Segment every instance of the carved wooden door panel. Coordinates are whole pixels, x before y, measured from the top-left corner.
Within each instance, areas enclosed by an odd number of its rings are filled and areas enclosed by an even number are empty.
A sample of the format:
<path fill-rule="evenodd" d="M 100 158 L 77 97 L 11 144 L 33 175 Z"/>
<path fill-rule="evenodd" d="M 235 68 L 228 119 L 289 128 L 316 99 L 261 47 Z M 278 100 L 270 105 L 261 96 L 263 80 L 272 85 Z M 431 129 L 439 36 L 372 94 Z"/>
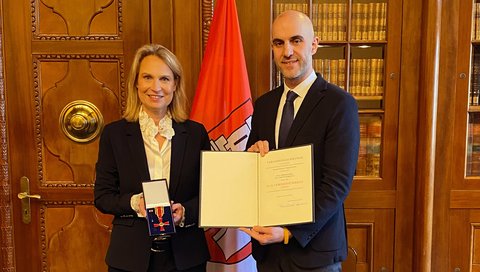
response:
<path fill-rule="evenodd" d="M 103 124 L 120 118 L 126 99 L 126 78 L 135 49 L 149 41 L 149 0 L 126 1 L 122 0 L 35 0 L 23 1 L 3 1 L 5 83 L 8 147 L 10 171 L 14 251 L 15 271 L 106 271 L 104 256 L 108 244 L 111 218 L 99 213 L 93 206 L 93 187 L 98 146 L 98 136 Z"/>

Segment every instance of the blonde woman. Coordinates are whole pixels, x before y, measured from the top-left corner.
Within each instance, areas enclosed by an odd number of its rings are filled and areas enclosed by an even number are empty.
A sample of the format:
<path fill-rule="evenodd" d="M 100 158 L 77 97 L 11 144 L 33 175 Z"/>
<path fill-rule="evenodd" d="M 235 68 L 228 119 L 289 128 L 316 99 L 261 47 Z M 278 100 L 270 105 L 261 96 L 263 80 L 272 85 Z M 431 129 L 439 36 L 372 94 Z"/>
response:
<path fill-rule="evenodd" d="M 110 271 L 205 271 L 208 251 L 203 230 L 197 227 L 199 208 L 199 185 L 200 151 L 210 149 L 208 136 L 204 126 L 188 119 L 188 107 L 181 65 L 173 53 L 161 45 L 150 44 L 138 49 L 132 64 L 128 80 L 126 109 L 122 119 L 108 124 L 103 131 L 100 141 L 98 159 L 96 166 L 95 197 L 95 205 L 101 212 L 114 215 L 110 244 L 105 258 Z M 158 241 L 149 236 L 144 205 L 141 181 L 167 178 L 170 198 L 173 202 L 172 207 L 176 233 L 166 240 Z"/>

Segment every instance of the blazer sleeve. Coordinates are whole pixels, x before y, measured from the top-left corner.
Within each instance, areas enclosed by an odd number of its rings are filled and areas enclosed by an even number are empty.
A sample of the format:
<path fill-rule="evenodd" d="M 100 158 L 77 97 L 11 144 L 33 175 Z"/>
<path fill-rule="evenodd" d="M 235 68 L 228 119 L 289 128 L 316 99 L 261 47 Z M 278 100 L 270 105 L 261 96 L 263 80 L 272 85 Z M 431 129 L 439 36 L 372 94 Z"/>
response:
<path fill-rule="evenodd" d="M 102 212 L 107 214 L 111 214 L 115 216 L 128 217 L 137 217 L 136 212 L 131 208 L 130 201 L 131 197 L 134 193 L 132 192 L 120 193 L 120 179 L 117 161 L 115 155 L 116 149 L 121 148 L 114 143 L 120 143 L 113 138 L 118 138 L 118 131 L 107 125 L 104 129 L 100 139 L 98 157 L 96 165 L 96 177 L 94 191 L 94 203 L 96 208 Z"/>

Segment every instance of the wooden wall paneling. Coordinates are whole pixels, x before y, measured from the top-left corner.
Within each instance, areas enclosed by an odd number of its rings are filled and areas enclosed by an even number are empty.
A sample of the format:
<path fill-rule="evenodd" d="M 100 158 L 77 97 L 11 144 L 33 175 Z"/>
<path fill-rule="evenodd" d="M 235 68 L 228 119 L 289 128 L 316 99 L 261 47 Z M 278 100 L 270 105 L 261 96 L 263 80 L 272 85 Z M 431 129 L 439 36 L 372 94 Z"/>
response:
<path fill-rule="evenodd" d="M 442 20 L 441 24 L 442 34 L 440 41 L 440 59 L 439 72 L 440 76 L 438 82 L 439 86 L 438 103 L 437 139 L 435 155 L 436 159 L 435 166 L 435 176 L 433 226 L 432 255 L 432 271 L 440 271 L 449 266 L 450 254 L 451 249 L 449 233 L 450 233 L 451 221 L 450 211 L 453 197 L 450 191 L 455 172 L 463 174 L 464 167 L 459 168 L 451 166 L 461 163 L 464 163 L 464 159 L 458 158 L 456 154 L 463 153 L 459 149 L 465 145 L 465 137 L 461 143 L 454 140 L 455 134 L 461 133 L 465 135 L 463 130 L 454 127 L 460 124 L 455 123 L 456 101 L 457 92 L 456 86 L 459 73 L 457 71 L 457 57 L 459 34 L 459 16 L 464 16 L 459 14 L 459 2 L 454 0 L 444 0 L 442 4 Z M 465 243 L 464 247 L 469 247 Z"/>
<path fill-rule="evenodd" d="M 10 25 L 5 33 L 5 80 L 8 103 L 7 112 L 11 169 L 12 200 L 15 231 L 15 268 L 19 271 L 63 271 L 78 267 L 84 267 L 90 271 L 105 270 L 104 256 L 109 238 L 110 216 L 101 215 L 93 206 L 93 196 L 92 191 L 98 139 L 85 143 L 73 142 L 62 133 L 59 123 L 60 112 L 70 101 L 85 100 L 97 105 L 107 123 L 119 118 L 125 106 L 125 88 L 127 71 L 137 48 L 149 41 L 149 1 L 91 0 L 86 5 L 84 1 L 64 2 L 45 0 L 41 1 L 6 1 L 2 2 L 5 13 L 1 14 Z M 20 191 L 19 182 L 21 176 L 30 178 L 30 194 L 39 194 L 43 198 L 31 201 L 32 223 L 23 223 L 20 202 L 16 197 Z M 99 252 L 98 256 L 91 258 L 91 252 Z M 67 240 L 78 245 L 66 245 Z M 92 240 L 79 246 L 88 239 Z M 23 50 L 17 50 L 20 44 Z"/>
<path fill-rule="evenodd" d="M 446 267 L 448 267 L 448 271 L 456 271 L 460 272 L 469 271 L 478 271 L 478 246 L 480 242 L 476 240 L 478 239 L 478 235 L 480 222 L 480 210 L 462 209 L 456 209 L 451 212 L 451 219 L 450 224 L 451 232 L 449 234 L 448 239 L 450 250 L 448 259 L 440 263 L 439 266 L 442 264 L 446 265 L 442 270 Z M 473 263 L 475 263 L 475 269 L 473 269 Z"/>
<path fill-rule="evenodd" d="M 418 107 L 418 88 L 420 80 L 420 72 L 419 68 L 420 50 L 418 50 L 421 40 L 422 2 L 415 0 L 403 0 L 403 9 L 401 39 L 401 77 L 400 82 L 398 143 L 397 174 L 397 187 L 395 230 L 395 264 L 394 271 L 401 272 L 412 272 L 413 251 L 414 205 L 415 178 L 417 158 L 415 154 L 416 150 Z"/>
<path fill-rule="evenodd" d="M 471 249 L 470 260 L 471 271 L 476 272 L 480 271 L 480 224 L 478 210 L 474 210 L 471 217 L 473 220 L 471 220 L 475 222 L 470 224 L 471 229 L 470 244 Z"/>
<path fill-rule="evenodd" d="M 270 1 L 260 1 L 236 0 L 237 9 L 242 37 L 245 58 L 249 77 L 250 87 L 252 95 L 252 99 L 254 100 L 271 89 L 271 69 L 272 65 L 271 40 L 272 8 Z"/>
<path fill-rule="evenodd" d="M 173 0 L 173 51 L 176 55 L 182 64 L 186 81 L 186 91 L 190 102 L 192 102 L 195 94 L 195 91 L 201 66 L 201 61 L 203 53 L 202 45 L 201 7 L 201 1 L 193 1 Z M 156 31 L 152 28 L 152 32 Z"/>
<path fill-rule="evenodd" d="M 173 7 L 173 0 L 158 0 L 154 1 L 150 1 L 151 9 L 150 17 L 151 19 L 151 30 L 150 34 L 152 43 L 157 43 L 162 45 L 166 47 L 170 50 L 173 50 L 174 40 Z"/>
<path fill-rule="evenodd" d="M 26 1 L 19 2 L 13 1 L 2 1 L 3 12 L 2 17 L 3 23 L 6 26 L 3 30 L 3 44 L 5 76 L 5 90 L 8 101 L 6 111 L 7 127 L 16 122 L 20 124 L 15 131 L 16 138 L 24 143 L 17 148 L 14 152 L 9 148 L 10 176 L 11 195 L 8 196 L 8 203 L 14 203 L 18 200 L 12 199 L 15 195 L 19 193 L 19 178 L 23 176 L 36 177 L 37 173 L 37 169 L 29 166 L 37 164 L 36 157 L 36 147 L 34 143 L 34 127 L 33 118 L 18 118 L 18 113 L 16 116 L 8 114 L 8 108 L 15 107 L 21 110 L 23 116 L 32 116 L 35 108 L 33 100 L 28 99 L 29 95 L 27 90 L 31 90 L 32 74 L 32 63 L 29 54 L 31 51 L 30 37 L 31 33 L 31 25 L 29 20 L 19 20 L 14 23 L 11 22 L 5 14 L 14 14 L 18 18 L 30 18 L 30 3 Z M 26 226 L 22 223 L 19 210 L 11 206 L 13 225 L 7 225 L 6 228 L 15 227 L 15 233 L 23 233 L 23 237 L 20 242 L 26 243 L 37 248 L 39 244 L 37 236 L 32 232 L 28 231 L 28 228 L 39 228 L 39 223 Z M 15 243 L 13 233 L 11 237 L 5 237 L 12 242 L 12 247 L 5 248 L 14 259 L 15 263 L 7 263 L 5 267 L 14 270 L 16 261 L 16 268 L 20 271 L 29 260 L 31 258 L 36 260 L 40 259 L 39 251 L 29 256 L 14 252 L 16 244 Z M 13 96 L 8 96 L 9 90 L 16 90 L 18 95 Z M 17 80 L 16 69 L 21 72 L 21 80 Z M 39 266 L 34 267 L 35 271 L 41 271 Z M 8 132 L 10 137 L 13 128 L 9 128 Z M 2 224 L 7 224 L 11 222 L 2 220 Z M 22 45 L 22 50 L 18 50 L 18 45 Z M 9 261 L 8 258 L 3 261 Z"/>
<path fill-rule="evenodd" d="M 123 32 L 122 40 L 122 56 L 124 60 L 124 68 L 125 74 L 121 76 L 127 79 L 131 64 L 137 49 L 141 46 L 150 42 L 150 33 L 151 27 L 149 18 L 151 12 L 148 0 L 134 1 L 122 0 L 123 20 L 122 28 Z M 161 29 L 157 31 L 167 31 L 167 30 Z"/>
<path fill-rule="evenodd" d="M 193 1 L 171 0 L 162 0 L 158 1 L 150 1 L 151 5 L 150 22 L 151 20 L 150 33 L 150 42 L 162 44 L 171 50 L 177 57 L 182 65 L 184 71 L 185 87 L 188 98 L 191 104 L 194 97 L 201 66 L 201 61 L 203 54 L 203 47 L 202 34 L 203 26 L 202 22 L 203 14 L 202 8 L 208 7 L 208 3 L 213 0 Z"/>
<path fill-rule="evenodd" d="M 121 90 L 119 83 L 126 80 L 119 78 L 120 73 L 126 73 L 119 68 L 124 65 L 121 59 L 74 59 L 68 58 L 62 59 L 57 55 L 44 58 L 34 56 L 34 73 L 38 77 L 34 79 L 36 83 L 34 89 L 38 96 L 34 98 L 38 101 L 37 110 L 42 113 L 36 116 L 36 123 L 40 123 L 43 135 L 38 135 L 39 139 L 43 138 L 43 149 L 38 151 L 43 156 L 42 171 L 40 182 L 42 186 L 58 186 L 58 184 L 93 184 L 95 171 L 94 164 L 97 158 L 98 148 L 96 144 L 79 144 L 66 137 L 63 131 L 59 129 L 59 123 L 51 120 L 58 120 L 67 104 L 71 102 L 81 100 L 95 104 L 101 112 L 105 122 L 109 123 L 121 117 L 121 107 L 120 98 L 125 97 L 125 90 Z"/>
<path fill-rule="evenodd" d="M 100 232 L 109 238 L 109 224 L 99 224 L 97 216 L 98 211 L 93 206 L 81 205 L 59 205 L 56 203 L 51 205 L 44 205 L 41 209 L 42 218 L 44 222 L 45 232 L 43 239 L 49 243 L 45 245 L 48 249 L 47 260 L 49 271 L 71 271 L 75 269 L 77 271 L 106 271 L 107 267 L 104 260 L 106 250 L 109 244 L 109 239 L 104 239 L 98 239 Z M 65 241 L 68 241 L 69 246 L 65 247 Z M 80 250 L 86 247 L 91 250 Z M 82 226 L 90 226 L 87 228 Z M 78 267 L 73 266 L 78 264 Z"/>
<path fill-rule="evenodd" d="M 395 220 L 394 209 L 354 209 L 346 209 L 348 244 L 356 254 L 356 272 L 379 271 L 393 271 L 394 254 L 393 256 L 394 233 L 390 228 L 394 223 Z"/>
<path fill-rule="evenodd" d="M 0 253 L 0 266 L 6 271 L 11 271 L 14 267 L 14 259 L 13 222 L 12 209 L 10 200 L 11 192 L 11 186 L 9 174 L 8 146 L 7 143 L 6 119 L 5 110 L 5 101 L 4 60 L 4 46 L 3 42 L 4 30 L 3 2 L 0 0 L 0 153 L 0 168 L 2 169 L 0 172 Z"/>

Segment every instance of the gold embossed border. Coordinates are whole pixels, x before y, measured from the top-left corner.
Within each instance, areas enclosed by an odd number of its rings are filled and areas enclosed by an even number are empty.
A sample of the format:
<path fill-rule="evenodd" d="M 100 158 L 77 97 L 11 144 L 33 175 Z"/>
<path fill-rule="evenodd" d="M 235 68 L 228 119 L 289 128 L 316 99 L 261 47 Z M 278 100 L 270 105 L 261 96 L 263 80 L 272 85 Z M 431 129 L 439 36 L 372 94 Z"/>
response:
<path fill-rule="evenodd" d="M 123 15 L 122 11 L 123 9 L 122 4 L 123 4 L 122 0 L 118 0 L 118 35 L 97 35 L 81 36 L 59 35 L 42 35 L 38 33 L 38 26 L 39 20 L 38 22 L 39 13 L 37 7 L 37 3 L 42 0 L 30 0 L 31 10 L 31 16 L 32 30 L 33 40 L 118 40 L 122 38 L 123 34 Z"/>
<path fill-rule="evenodd" d="M 34 56 L 32 65 L 33 69 L 33 81 L 35 113 L 35 143 L 37 150 L 37 169 L 38 171 L 37 176 L 40 186 L 52 188 L 93 188 L 94 184 L 81 184 L 71 183 L 67 184 L 57 183 L 53 184 L 45 182 L 43 170 L 43 148 L 42 127 L 41 129 L 42 100 L 40 86 L 40 79 L 39 62 L 45 60 L 58 60 L 83 59 L 116 60 L 119 62 L 120 72 L 120 101 L 121 111 L 124 112 L 126 104 L 126 92 L 125 88 L 126 84 L 125 79 L 124 62 L 123 58 L 117 55 L 92 54 L 92 55 L 77 54 L 73 55 L 63 54 L 58 55 L 52 54 L 40 54 Z"/>

